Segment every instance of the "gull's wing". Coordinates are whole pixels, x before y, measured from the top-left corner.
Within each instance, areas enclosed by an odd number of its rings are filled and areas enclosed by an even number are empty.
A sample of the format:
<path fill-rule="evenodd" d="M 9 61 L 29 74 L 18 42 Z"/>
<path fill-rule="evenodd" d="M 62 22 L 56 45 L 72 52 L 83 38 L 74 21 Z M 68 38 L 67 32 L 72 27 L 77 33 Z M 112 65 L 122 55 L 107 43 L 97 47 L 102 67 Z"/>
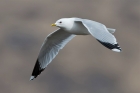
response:
<path fill-rule="evenodd" d="M 121 49 L 117 42 L 115 36 L 114 38 L 114 34 L 113 36 L 107 29 L 106 26 L 100 23 L 93 21 L 85 19 L 81 19 L 77 18 L 75 21 L 75 23 L 81 23 L 86 27 L 90 34 L 96 38 L 101 44 L 110 49 L 116 52 L 120 52 L 121 50 Z M 112 30 L 114 29 L 110 29 L 108 30 Z"/>
<path fill-rule="evenodd" d="M 34 68 L 32 74 L 31 78 L 29 79 L 32 80 L 38 76 L 47 66 L 55 57 L 58 53 L 60 49 L 61 49 L 76 35 L 74 35 L 62 30 L 63 29 L 57 29 L 59 30 L 52 32 L 54 33 L 49 34 L 45 40 L 42 46 L 38 57 Z"/>

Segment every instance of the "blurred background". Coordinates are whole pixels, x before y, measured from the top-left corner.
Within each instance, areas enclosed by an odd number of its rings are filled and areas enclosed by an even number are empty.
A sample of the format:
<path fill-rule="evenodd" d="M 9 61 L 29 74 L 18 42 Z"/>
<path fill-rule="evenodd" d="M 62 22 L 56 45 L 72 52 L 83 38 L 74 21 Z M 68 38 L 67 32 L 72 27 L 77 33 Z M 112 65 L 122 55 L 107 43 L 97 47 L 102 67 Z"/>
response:
<path fill-rule="evenodd" d="M 140 93 L 140 41 L 139 43 L 140 35 L 140 0 L 0 0 L 0 65 L 0 93 Z M 91 36 L 77 36 L 65 46 L 63 50 L 60 51 L 58 56 L 48 66 L 42 74 L 33 81 L 29 81 L 30 77 L 36 61 L 40 48 L 46 36 L 53 31 L 57 29 L 56 27 L 51 27 L 50 24 L 63 17 L 77 17 L 89 19 L 105 24 L 108 27 L 116 29 L 115 35 L 123 51 L 120 53 L 116 53 L 111 51 L 103 46 L 99 43 Z"/>

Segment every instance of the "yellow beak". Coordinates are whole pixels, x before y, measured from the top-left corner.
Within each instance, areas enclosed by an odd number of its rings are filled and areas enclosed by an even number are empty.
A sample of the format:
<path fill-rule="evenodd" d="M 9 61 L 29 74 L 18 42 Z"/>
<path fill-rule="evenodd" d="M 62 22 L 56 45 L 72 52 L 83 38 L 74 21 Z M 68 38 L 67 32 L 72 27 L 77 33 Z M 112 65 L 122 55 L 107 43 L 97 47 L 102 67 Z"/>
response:
<path fill-rule="evenodd" d="M 56 26 L 56 24 L 51 24 L 51 26 Z"/>

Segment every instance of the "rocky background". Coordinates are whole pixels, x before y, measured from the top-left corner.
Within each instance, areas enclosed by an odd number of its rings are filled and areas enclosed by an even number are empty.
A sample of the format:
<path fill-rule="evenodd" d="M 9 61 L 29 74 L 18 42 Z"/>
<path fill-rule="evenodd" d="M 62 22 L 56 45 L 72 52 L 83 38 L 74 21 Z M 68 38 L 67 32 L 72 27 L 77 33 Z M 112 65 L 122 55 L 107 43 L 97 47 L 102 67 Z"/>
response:
<path fill-rule="evenodd" d="M 140 31 L 140 0 L 0 0 L 0 65 L 0 93 L 140 93 Z M 108 27 L 115 28 L 116 30 L 115 35 L 123 51 L 120 53 L 116 53 L 109 50 L 96 41 L 92 36 L 77 36 L 62 49 L 59 54 L 38 78 L 33 81 L 29 81 L 30 76 L 32 72 L 37 57 L 41 46 L 46 36 L 57 28 L 55 27 L 51 27 L 50 24 L 54 23 L 58 19 L 65 17 L 77 17 L 89 19 L 100 22 L 104 24 Z"/>

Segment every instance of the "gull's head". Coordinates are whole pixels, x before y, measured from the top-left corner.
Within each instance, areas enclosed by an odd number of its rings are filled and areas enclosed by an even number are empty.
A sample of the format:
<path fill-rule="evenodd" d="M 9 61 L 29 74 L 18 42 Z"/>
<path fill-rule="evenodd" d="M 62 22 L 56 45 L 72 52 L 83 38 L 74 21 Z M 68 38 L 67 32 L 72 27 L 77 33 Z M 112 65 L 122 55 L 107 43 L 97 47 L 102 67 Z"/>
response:
<path fill-rule="evenodd" d="M 72 18 L 63 18 L 58 20 L 53 24 L 50 26 L 56 26 L 63 29 L 69 30 L 73 27 L 74 21 L 74 19 Z"/>

